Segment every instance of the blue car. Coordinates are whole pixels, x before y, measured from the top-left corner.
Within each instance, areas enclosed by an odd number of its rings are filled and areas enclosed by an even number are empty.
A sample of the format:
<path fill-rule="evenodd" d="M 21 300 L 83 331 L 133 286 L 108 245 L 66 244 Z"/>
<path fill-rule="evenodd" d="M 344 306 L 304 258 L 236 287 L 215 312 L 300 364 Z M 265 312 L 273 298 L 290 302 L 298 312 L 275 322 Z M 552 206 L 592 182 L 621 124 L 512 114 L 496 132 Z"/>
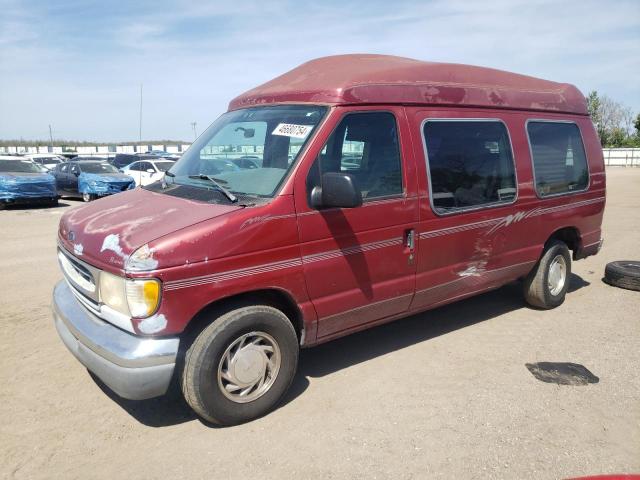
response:
<path fill-rule="evenodd" d="M 34 203 L 45 204 L 55 206 L 58 202 L 55 178 L 48 173 L 44 172 L 42 167 L 27 159 L 20 157 L 0 156 L 0 209 L 9 204 L 25 204 Z"/>
<path fill-rule="evenodd" d="M 99 197 L 118 193 L 135 188 L 135 182 L 133 177 L 120 173 L 116 167 L 104 161 L 70 161 L 59 165 L 52 171 L 57 185 L 57 191 L 60 196 L 79 197 L 88 202 Z"/>

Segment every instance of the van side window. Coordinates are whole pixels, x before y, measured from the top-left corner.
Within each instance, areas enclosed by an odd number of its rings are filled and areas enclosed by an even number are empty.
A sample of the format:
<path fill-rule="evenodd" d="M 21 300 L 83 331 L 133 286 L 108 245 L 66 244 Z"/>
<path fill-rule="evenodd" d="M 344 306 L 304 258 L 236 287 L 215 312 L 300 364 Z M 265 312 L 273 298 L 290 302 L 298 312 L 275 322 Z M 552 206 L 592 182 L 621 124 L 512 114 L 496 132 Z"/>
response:
<path fill-rule="evenodd" d="M 352 175 L 362 192 L 364 201 L 403 194 L 400 153 L 396 122 L 393 114 L 386 112 L 351 113 L 345 116 L 330 136 L 311 169 L 307 181 L 307 191 L 309 196 L 313 188 L 320 185 L 321 174 L 330 172 L 342 172 Z"/>
<path fill-rule="evenodd" d="M 514 202 L 517 191 L 513 157 L 506 127 L 501 121 L 441 121 L 426 121 L 423 131 L 428 159 L 432 204 L 436 213 L 448 213 L 470 208 Z"/>
<path fill-rule="evenodd" d="M 540 197 L 551 195 L 583 190 L 587 188 L 589 176 L 585 152 L 578 126 L 573 123 L 550 122 L 544 121 L 528 121 L 527 127 L 533 163 L 536 191 Z"/>

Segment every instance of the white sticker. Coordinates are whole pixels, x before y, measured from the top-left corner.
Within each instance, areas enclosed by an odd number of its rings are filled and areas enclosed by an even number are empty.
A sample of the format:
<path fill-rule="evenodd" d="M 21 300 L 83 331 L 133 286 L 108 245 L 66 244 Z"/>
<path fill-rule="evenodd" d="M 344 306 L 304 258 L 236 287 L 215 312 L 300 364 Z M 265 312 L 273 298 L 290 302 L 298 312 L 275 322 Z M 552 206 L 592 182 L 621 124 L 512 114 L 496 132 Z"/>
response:
<path fill-rule="evenodd" d="M 288 124 L 284 123 L 280 123 L 272 132 L 273 135 L 277 135 L 298 138 L 302 139 L 306 137 L 314 126 L 306 125 Z"/>

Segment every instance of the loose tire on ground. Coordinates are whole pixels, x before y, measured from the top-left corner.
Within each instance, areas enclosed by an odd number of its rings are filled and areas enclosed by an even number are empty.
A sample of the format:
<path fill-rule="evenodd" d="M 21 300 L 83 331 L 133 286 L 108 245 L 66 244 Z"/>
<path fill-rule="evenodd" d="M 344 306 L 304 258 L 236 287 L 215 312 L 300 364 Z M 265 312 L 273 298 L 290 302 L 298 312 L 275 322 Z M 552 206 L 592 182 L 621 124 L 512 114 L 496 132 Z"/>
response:
<path fill-rule="evenodd" d="M 569 249 L 564 242 L 557 240 L 552 240 L 546 247 L 540 260 L 524 281 L 524 295 L 527 303 L 538 308 L 547 309 L 555 308 L 563 303 L 568 289 L 571 272 L 571 257 Z"/>
<path fill-rule="evenodd" d="M 242 423 L 259 417 L 271 411 L 279 403 L 290 386 L 296 372 L 299 350 L 298 339 L 292 324 L 284 313 L 272 307 L 264 305 L 256 305 L 238 308 L 219 317 L 201 332 L 185 353 L 185 360 L 182 376 L 182 391 L 186 401 L 200 417 L 212 423 L 220 425 L 232 425 Z M 220 370 L 226 359 L 233 358 L 233 349 L 242 336 L 249 340 L 257 336 L 265 338 L 265 345 L 274 343 L 279 356 L 279 367 L 268 389 L 255 399 L 242 403 L 230 399 L 228 393 L 223 392 L 223 383 L 226 379 L 221 380 Z M 265 365 L 265 369 L 271 368 Z"/>
<path fill-rule="evenodd" d="M 631 290 L 640 291 L 640 261 L 628 261 L 616 261 L 608 263 L 605 268 L 605 272 L 603 280 L 610 285 Z"/>

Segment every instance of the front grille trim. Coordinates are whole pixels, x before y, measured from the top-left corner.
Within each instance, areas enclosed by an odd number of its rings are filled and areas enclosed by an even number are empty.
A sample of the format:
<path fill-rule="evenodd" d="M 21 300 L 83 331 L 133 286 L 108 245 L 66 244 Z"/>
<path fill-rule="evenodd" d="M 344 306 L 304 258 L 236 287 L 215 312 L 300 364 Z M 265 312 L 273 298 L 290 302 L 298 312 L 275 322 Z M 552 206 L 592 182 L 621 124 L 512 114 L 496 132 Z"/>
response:
<path fill-rule="evenodd" d="M 63 248 L 59 246 L 58 251 L 74 269 L 76 273 L 86 281 L 94 286 L 93 291 L 83 287 L 82 282 L 74 280 L 65 269 L 59 259 L 61 269 L 66 280 L 73 288 L 73 289 L 92 302 L 99 306 L 99 288 L 100 270 L 92 266 L 72 255 Z"/>

